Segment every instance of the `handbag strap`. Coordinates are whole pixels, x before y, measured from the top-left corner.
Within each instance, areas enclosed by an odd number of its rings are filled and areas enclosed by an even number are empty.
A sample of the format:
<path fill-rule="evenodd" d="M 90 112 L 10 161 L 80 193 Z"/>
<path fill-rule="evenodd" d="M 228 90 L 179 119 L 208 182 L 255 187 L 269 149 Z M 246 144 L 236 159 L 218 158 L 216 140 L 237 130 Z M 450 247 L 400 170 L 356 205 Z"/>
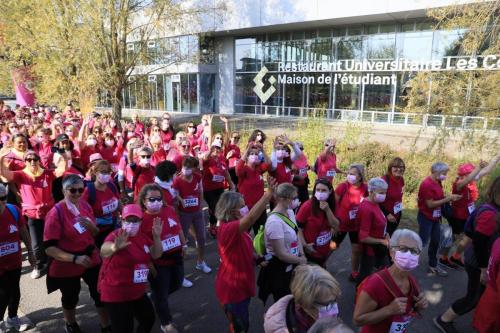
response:
<path fill-rule="evenodd" d="M 278 216 L 283 221 L 297 233 L 298 233 L 298 228 L 296 224 L 291 221 L 288 217 L 282 214 L 277 212 L 273 212 L 272 214 L 274 214 Z"/>

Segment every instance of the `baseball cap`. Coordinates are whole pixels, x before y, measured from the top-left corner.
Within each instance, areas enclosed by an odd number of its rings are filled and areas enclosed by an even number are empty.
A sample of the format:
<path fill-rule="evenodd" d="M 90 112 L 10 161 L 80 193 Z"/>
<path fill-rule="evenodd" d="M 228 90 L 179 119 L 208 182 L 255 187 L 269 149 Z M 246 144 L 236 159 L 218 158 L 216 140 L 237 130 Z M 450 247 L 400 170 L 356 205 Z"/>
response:
<path fill-rule="evenodd" d="M 143 216 L 142 210 L 140 206 L 137 204 L 129 204 L 125 206 L 124 207 L 122 211 L 122 218 L 124 219 L 128 217 L 129 216 L 135 216 L 139 218 L 142 218 Z"/>

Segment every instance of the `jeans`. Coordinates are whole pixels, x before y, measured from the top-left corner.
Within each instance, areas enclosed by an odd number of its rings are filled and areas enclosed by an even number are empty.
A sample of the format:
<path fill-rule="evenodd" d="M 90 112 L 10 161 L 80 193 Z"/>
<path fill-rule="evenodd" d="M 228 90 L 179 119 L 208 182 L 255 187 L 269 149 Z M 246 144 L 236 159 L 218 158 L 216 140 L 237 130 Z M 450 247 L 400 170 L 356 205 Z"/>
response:
<path fill-rule="evenodd" d="M 42 269 L 47 263 L 47 258 L 43 244 L 44 223 L 44 219 L 36 219 L 28 218 L 28 223 L 29 231 L 31 239 L 32 247 L 36 260 L 36 269 Z"/>
<path fill-rule="evenodd" d="M 156 277 L 150 280 L 152 294 L 152 298 L 155 308 L 156 313 L 159 318 L 161 325 L 166 326 L 172 322 L 172 318 L 169 307 L 168 298 L 169 294 L 179 289 L 182 284 L 184 273 L 182 260 L 180 263 L 162 266 L 157 265 L 155 266 L 157 273 Z"/>
<path fill-rule="evenodd" d="M 439 248 L 440 236 L 440 222 L 434 221 L 427 218 L 419 212 L 417 218 L 419 226 L 419 235 L 423 243 L 424 247 L 429 243 L 428 254 L 429 266 L 433 268 L 437 266 L 437 253 Z M 430 238 L 430 244 L 429 242 Z"/>
<path fill-rule="evenodd" d="M 250 323 L 249 318 L 249 311 L 250 297 L 238 303 L 223 304 L 224 311 L 230 323 L 230 327 L 229 331 L 235 333 L 244 333 L 248 332 Z"/>
<path fill-rule="evenodd" d="M 0 319 L 3 320 L 5 311 L 8 306 L 8 317 L 11 318 L 16 317 L 19 305 L 20 299 L 20 285 L 19 287 L 21 272 L 21 268 L 8 271 L 5 271 L 0 277 Z"/>
<path fill-rule="evenodd" d="M 136 300 L 123 302 L 104 303 L 105 307 L 108 311 L 111 322 L 112 332 L 129 333 L 150 333 L 153 327 L 155 320 L 154 310 L 150 300 L 145 294 L 144 296 Z M 137 319 L 138 325 L 137 330 L 134 331 L 134 319 Z"/>

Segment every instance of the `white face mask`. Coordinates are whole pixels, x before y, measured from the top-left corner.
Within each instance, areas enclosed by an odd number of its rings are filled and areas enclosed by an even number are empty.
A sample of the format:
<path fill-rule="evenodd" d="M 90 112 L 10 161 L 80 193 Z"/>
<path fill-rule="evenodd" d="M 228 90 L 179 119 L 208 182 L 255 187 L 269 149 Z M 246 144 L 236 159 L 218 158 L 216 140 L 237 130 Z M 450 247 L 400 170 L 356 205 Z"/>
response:
<path fill-rule="evenodd" d="M 248 157 L 248 162 L 254 164 L 260 161 L 259 156 L 257 155 L 251 155 L 249 156 Z"/>
<path fill-rule="evenodd" d="M 86 141 L 86 145 L 89 146 L 95 146 L 97 142 L 95 139 L 89 139 L 87 140 Z"/>
<path fill-rule="evenodd" d="M 166 151 L 168 151 L 170 149 L 170 145 L 171 144 L 167 143 L 163 145 L 163 149 Z"/>
<path fill-rule="evenodd" d="M 385 201 L 386 197 L 386 194 L 380 193 L 375 193 L 374 201 L 377 203 L 381 203 Z"/>
<path fill-rule="evenodd" d="M 286 151 L 284 150 L 277 150 L 276 152 L 276 156 L 278 159 L 282 159 L 282 158 L 286 157 Z"/>
<path fill-rule="evenodd" d="M 109 147 L 113 147 L 114 145 L 114 140 L 106 140 L 105 143 L 106 146 Z"/>
<path fill-rule="evenodd" d="M 105 184 L 109 182 L 111 178 L 111 176 L 112 175 L 108 174 L 97 173 L 96 178 L 100 183 Z"/>
<path fill-rule="evenodd" d="M 192 174 L 192 169 L 184 168 L 182 168 L 182 174 L 185 176 L 191 176 Z"/>
<path fill-rule="evenodd" d="M 161 201 L 148 202 L 150 201 L 146 202 L 146 206 L 148 210 L 149 211 L 153 213 L 159 212 L 163 205 L 163 202 Z"/>
<path fill-rule="evenodd" d="M 151 161 L 151 158 L 140 158 L 140 163 L 138 163 L 142 166 L 146 166 L 150 165 Z"/>

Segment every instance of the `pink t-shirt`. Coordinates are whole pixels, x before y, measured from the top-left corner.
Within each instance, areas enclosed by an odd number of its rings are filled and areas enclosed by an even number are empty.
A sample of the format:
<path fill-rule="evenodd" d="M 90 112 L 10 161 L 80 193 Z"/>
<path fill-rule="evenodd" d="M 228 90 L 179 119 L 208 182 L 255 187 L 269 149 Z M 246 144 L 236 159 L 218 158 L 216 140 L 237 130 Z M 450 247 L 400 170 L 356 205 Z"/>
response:
<path fill-rule="evenodd" d="M 43 170 L 43 172 L 40 176 L 33 178 L 23 171 L 17 171 L 13 172 L 13 182 L 20 185 L 20 190 L 22 201 L 23 214 L 31 218 L 36 219 L 44 218 L 48 211 L 55 204 L 52 195 L 52 181 L 56 178 L 53 170 Z"/>

